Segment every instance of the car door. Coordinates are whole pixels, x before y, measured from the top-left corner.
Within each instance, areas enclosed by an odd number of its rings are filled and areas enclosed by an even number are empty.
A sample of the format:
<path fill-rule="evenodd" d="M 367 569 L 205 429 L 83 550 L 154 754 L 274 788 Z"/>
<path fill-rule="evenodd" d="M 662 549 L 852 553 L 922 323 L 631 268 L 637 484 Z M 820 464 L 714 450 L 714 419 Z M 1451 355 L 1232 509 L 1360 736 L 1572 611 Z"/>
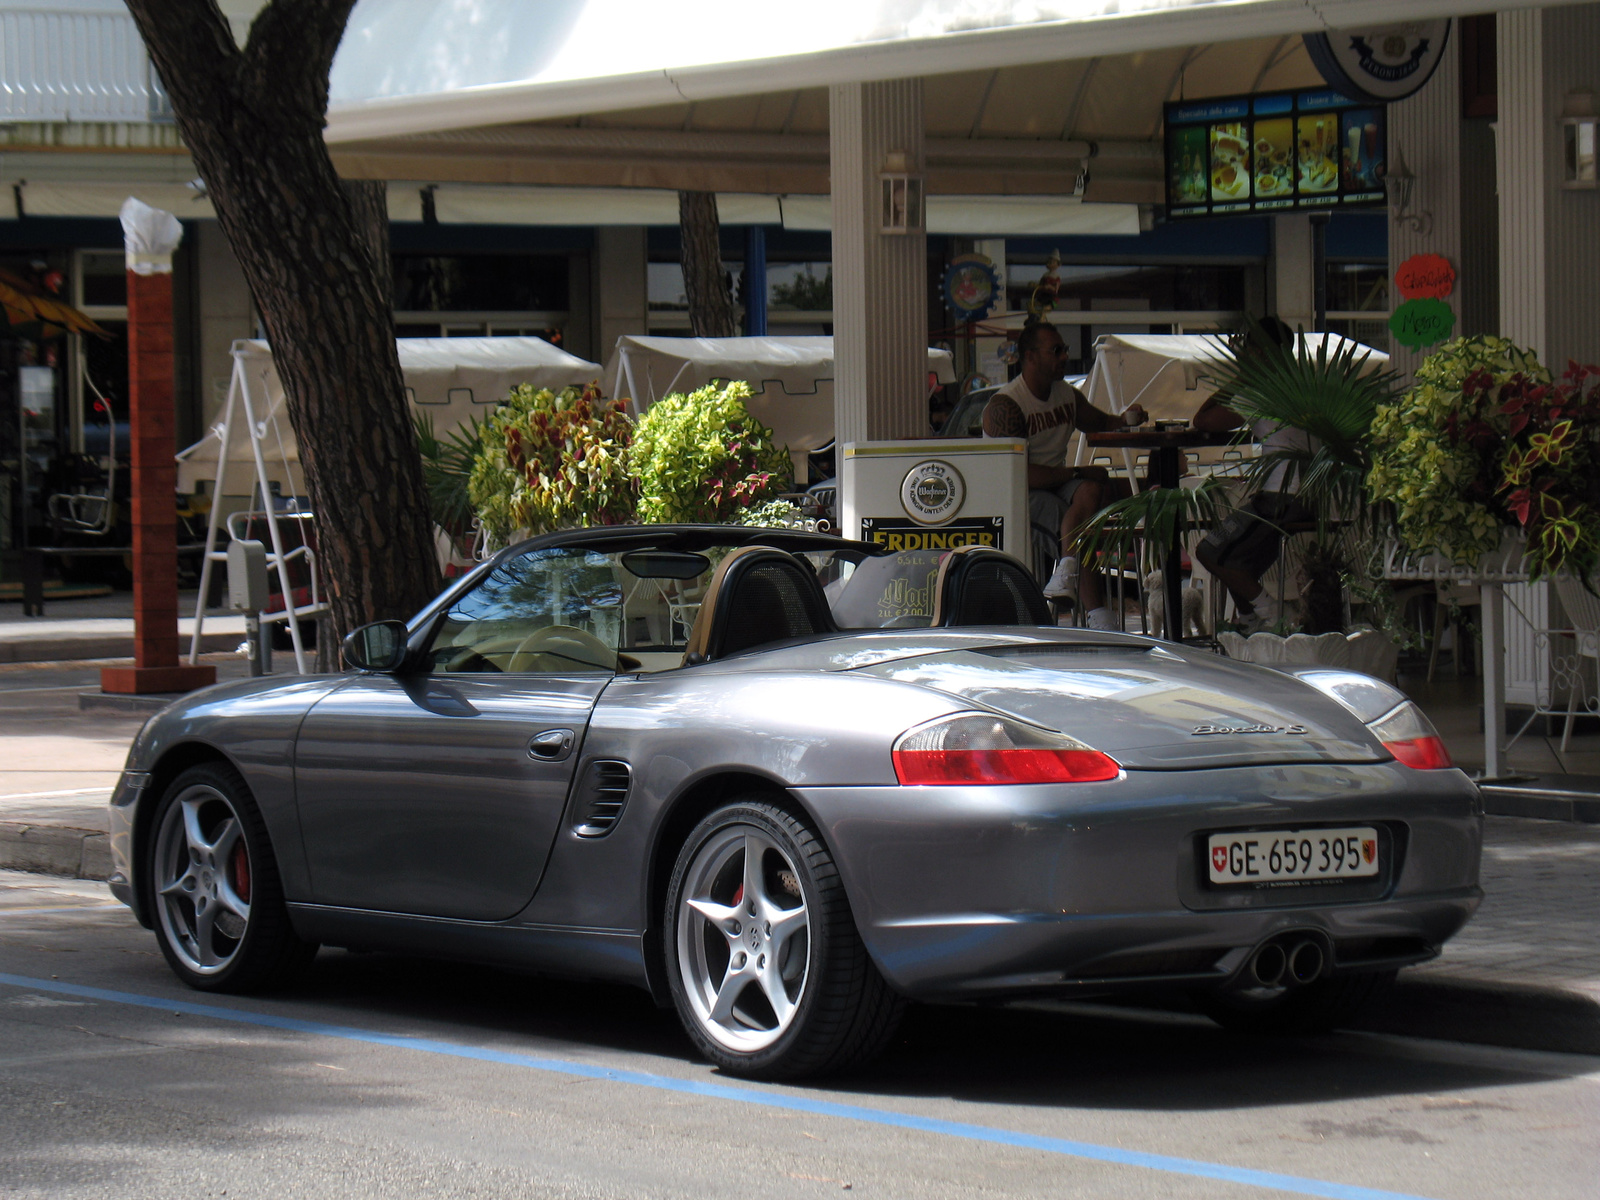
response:
<path fill-rule="evenodd" d="M 343 907 L 476 920 L 504 920 L 524 908 L 537 888 L 562 812 L 592 708 L 617 668 L 616 639 L 620 596 L 610 556 L 568 547 L 531 552 L 503 563 L 456 601 L 438 623 L 412 672 L 360 675 L 313 706 L 302 725 L 295 752 L 297 800 L 315 902 Z"/>

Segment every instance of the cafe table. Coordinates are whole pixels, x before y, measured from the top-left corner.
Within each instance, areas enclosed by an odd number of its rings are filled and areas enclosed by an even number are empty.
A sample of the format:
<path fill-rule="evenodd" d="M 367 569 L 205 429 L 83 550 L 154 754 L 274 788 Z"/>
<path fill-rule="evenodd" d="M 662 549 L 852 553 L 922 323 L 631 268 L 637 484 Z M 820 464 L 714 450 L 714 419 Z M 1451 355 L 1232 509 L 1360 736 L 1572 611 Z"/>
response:
<path fill-rule="evenodd" d="M 1149 451 L 1152 481 L 1155 486 L 1173 488 L 1180 486 L 1182 454 L 1185 449 L 1230 444 L 1236 440 L 1236 433 L 1229 431 L 1210 432 L 1186 428 L 1148 429 L 1134 428 L 1087 434 L 1087 441 L 1092 448 L 1117 448 Z M 1185 525 L 1180 514 L 1171 543 L 1166 549 L 1163 573 L 1165 596 L 1165 638 L 1180 642 L 1183 638 L 1181 591 L 1181 552 Z"/>

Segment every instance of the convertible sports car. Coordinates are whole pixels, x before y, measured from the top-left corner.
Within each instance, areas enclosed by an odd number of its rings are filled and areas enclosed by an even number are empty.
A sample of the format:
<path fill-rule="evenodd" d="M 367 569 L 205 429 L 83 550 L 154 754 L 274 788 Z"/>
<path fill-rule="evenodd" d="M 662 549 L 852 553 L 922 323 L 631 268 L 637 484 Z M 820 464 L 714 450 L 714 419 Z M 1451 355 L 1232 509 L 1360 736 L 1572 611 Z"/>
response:
<path fill-rule="evenodd" d="M 1056 627 L 1032 577 L 998 550 L 901 555 L 815 533 L 705 526 L 646 526 L 564 531 L 517 545 L 483 564 L 410 621 L 367 625 L 346 639 L 344 674 L 225 683 L 179 700 L 144 726 L 112 799 L 113 890 L 155 934 L 174 972 L 197 989 L 245 990 L 287 981 L 323 945 L 456 957 L 639 985 L 676 1010 L 698 1050 L 728 1071 L 767 1079 L 839 1070 L 873 1055 L 892 1033 L 905 1001 L 1103 995 L 1160 984 L 1189 991 L 1222 1024 L 1266 1030 L 1314 1029 L 1345 1020 L 1404 965 L 1430 959 L 1479 903 L 1480 799 L 1420 712 L 1395 689 L 1370 677 L 1324 668 L 1278 672 L 1153 639 Z"/>

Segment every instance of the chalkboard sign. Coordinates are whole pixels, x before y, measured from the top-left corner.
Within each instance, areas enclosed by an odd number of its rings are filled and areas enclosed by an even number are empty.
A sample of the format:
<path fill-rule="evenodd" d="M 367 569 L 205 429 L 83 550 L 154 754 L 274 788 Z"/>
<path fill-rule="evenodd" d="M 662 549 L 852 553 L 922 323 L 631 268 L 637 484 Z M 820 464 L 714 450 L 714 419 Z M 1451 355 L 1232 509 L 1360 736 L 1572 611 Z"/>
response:
<path fill-rule="evenodd" d="M 1165 104 L 1168 215 L 1177 218 L 1383 206 L 1387 147 L 1386 112 L 1384 105 L 1354 101 L 1332 90 L 1269 93 Z"/>

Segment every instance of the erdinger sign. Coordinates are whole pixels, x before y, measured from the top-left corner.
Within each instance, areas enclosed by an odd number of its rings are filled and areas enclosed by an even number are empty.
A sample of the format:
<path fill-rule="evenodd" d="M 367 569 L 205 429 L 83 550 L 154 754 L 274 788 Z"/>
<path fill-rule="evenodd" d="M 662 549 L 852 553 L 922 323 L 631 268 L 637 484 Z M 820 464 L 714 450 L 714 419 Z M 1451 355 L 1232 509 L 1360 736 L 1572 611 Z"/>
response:
<path fill-rule="evenodd" d="M 1414 94 L 1428 81 L 1445 53 L 1451 22 L 1448 18 L 1303 35 L 1310 57 L 1327 83 L 1352 99 L 1390 103 Z"/>

